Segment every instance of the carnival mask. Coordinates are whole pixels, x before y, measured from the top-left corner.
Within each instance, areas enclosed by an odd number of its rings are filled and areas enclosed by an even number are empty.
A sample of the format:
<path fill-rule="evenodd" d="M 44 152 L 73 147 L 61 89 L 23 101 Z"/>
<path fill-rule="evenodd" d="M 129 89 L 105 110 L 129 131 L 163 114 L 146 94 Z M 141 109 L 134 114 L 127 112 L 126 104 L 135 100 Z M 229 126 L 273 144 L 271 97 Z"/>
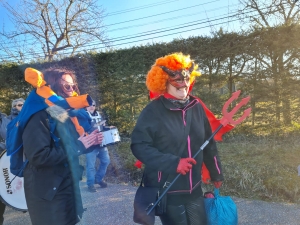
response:
<path fill-rule="evenodd" d="M 191 67 L 179 70 L 171 70 L 164 66 L 160 66 L 161 69 L 169 75 L 168 82 L 173 86 L 177 88 L 188 87 L 190 86 L 190 75 L 194 68 L 194 62 Z"/>

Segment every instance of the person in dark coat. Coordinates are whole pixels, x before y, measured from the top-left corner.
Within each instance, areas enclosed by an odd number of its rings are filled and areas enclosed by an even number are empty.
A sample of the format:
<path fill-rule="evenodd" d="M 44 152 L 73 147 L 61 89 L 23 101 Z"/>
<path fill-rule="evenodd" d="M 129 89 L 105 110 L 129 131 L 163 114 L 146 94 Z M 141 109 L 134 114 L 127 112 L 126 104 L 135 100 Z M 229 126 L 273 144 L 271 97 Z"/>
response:
<path fill-rule="evenodd" d="M 0 153 L 1 155 L 4 153 L 2 152 L 6 150 L 5 140 L 6 138 L 6 129 L 4 120 L 7 118 L 6 114 L 0 112 L 0 144 Z M 0 201 L 0 225 L 2 225 L 4 221 L 4 214 L 6 206 L 3 202 Z"/>
<path fill-rule="evenodd" d="M 132 133 L 131 140 L 131 148 L 133 155 L 145 165 L 143 180 L 144 186 L 161 188 L 176 177 L 178 173 L 182 175 L 169 190 L 167 194 L 167 202 L 166 213 L 159 216 L 163 225 L 206 225 L 207 221 L 204 205 L 204 201 L 201 186 L 201 174 L 203 161 L 210 172 L 211 179 L 215 186 L 219 188 L 223 180 L 222 168 L 215 141 L 213 140 L 200 152 L 194 160 L 193 156 L 205 141 L 211 136 L 212 132 L 209 121 L 203 108 L 196 97 L 190 95 L 191 85 L 200 72 L 196 71 L 197 67 L 189 56 L 178 53 L 174 53 L 158 59 L 147 74 L 146 83 L 148 90 L 157 97 L 147 105 L 142 111 Z"/>
<path fill-rule="evenodd" d="M 55 128 L 52 132 L 51 120 L 50 116 L 59 114 L 61 112 L 57 108 L 52 106 L 37 112 L 31 116 L 22 134 L 24 154 L 29 161 L 24 170 L 24 187 L 26 200 L 31 221 L 33 225 L 73 225 L 80 221 L 84 210 L 83 209 L 79 185 L 79 168 L 78 149 L 81 152 L 93 145 L 99 145 L 102 141 L 102 137 L 96 133 L 92 133 L 87 136 L 83 135 L 79 136 L 74 122 L 71 117 L 64 118 L 65 121 L 55 120 Z M 74 96 L 78 90 L 75 76 L 73 72 L 65 69 L 51 68 L 43 72 L 45 80 L 50 86 L 53 91 L 63 98 Z M 24 108 L 32 106 L 38 103 L 35 101 L 25 101 Z M 59 140 L 57 144 L 54 140 Z"/>
<path fill-rule="evenodd" d="M 17 98 L 19 99 L 14 99 L 12 102 L 11 114 L 8 116 L 5 115 L 0 112 L 0 121 L 1 125 L 0 138 L 0 153 L 2 153 L 5 149 L 6 151 L 6 146 L 5 142 L 6 136 L 6 129 L 5 124 L 14 119 L 20 112 L 22 108 L 25 101 L 23 98 Z M 2 225 L 4 221 L 4 214 L 6 206 L 3 202 L 0 201 L 0 225 Z M 6 123 L 5 121 L 6 119 Z"/>
<path fill-rule="evenodd" d="M 1 153 L 6 149 L 6 145 L 5 143 L 6 139 L 7 125 L 10 121 L 7 117 L 8 116 L 0 111 L 0 153 Z"/>

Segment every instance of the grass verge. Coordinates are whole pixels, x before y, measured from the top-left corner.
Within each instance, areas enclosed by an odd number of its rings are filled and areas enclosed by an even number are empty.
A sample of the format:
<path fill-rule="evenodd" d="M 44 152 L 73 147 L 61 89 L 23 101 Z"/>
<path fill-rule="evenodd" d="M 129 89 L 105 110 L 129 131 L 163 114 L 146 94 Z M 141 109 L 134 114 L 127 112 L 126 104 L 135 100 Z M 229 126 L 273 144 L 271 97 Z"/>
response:
<path fill-rule="evenodd" d="M 298 175 L 297 168 L 300 163 L 300 140 L 291 137 L 282 139 L 270 138 L 261 138 L 257 137 L 249 139 L 245 138 L 232 138 L 232 137 L 218 144 L 219 152 L 222 162 L 225 180 L 221 190 L 221 194 L 245 198 L 269 201 L 295 203 L 300 204 L 300 178 Z M 131 183 L 135 185 L 139 184 L 142 172 L 138 169 L 134 167 L 135 158 L 132 154 L 130 148 L 130 141 L 128 140 L 118 144 L 117 152 L 122 162 L 124 169 L 129 175 Z M 205 185 L 204 189 L 212 189 L 212 186 Z"/>

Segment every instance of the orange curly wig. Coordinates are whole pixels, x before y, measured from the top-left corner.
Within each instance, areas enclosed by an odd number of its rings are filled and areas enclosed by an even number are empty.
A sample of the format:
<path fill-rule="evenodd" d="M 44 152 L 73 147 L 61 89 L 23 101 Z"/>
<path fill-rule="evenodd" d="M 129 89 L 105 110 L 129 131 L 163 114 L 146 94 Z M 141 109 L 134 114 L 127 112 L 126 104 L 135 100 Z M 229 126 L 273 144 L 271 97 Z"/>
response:
<path fill-rule="evenodd" d="M 177 70 L 189 68 L 192 66 L 193 61 L 191 60 L 189 55 L 184 55 L 180 52 L 178 53 L 173 53 L 157 59 L 155 63 L 151 68 L 147 75 L 146 80 L 146 85 L 149 91 L 159 94 L 163 94 L 166 93 L 167 89 L 167 81 L 169 77 L 169 75 L 165 72 L 163 70 L 160 66 L 164 66 L 171 70 Z M 196 71 L 199 65 L 195 64 L 194 69 L 191 73 L 190 78 L 190 84 L 194 82 L 196 76 L 200 76 L 202 74 L 198 71 Z"/>

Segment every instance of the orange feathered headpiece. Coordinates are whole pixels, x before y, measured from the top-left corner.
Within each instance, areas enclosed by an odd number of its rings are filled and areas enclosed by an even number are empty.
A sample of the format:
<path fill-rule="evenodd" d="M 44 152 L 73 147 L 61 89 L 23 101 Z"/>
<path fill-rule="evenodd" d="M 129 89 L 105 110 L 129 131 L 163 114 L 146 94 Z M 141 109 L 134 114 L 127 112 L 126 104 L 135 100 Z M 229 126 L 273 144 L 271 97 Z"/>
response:
<path fill-rule="evenodd" d="M 173 53 L 157 59 L 155 63 L 151 68 L 147 75 L 146 80 L 146 85 L 149 91 L 156 94 L 160 95 L 166 93 L 167 91 L 167 86 L 166 86 L 169 75 L 160 67 L 163 66 L 173 71 L 191 68 L 193 64 L 193 61 L 191 60 L 189 55 L 184 55 L 181 53 Z M 190 84 L 191 84 L 195 81 L 195 77 L 201 75 L 200 71 L 196 71 L 199 65 L 195 64 L 194 63 L 194 68 L 190 75 Z"/>

